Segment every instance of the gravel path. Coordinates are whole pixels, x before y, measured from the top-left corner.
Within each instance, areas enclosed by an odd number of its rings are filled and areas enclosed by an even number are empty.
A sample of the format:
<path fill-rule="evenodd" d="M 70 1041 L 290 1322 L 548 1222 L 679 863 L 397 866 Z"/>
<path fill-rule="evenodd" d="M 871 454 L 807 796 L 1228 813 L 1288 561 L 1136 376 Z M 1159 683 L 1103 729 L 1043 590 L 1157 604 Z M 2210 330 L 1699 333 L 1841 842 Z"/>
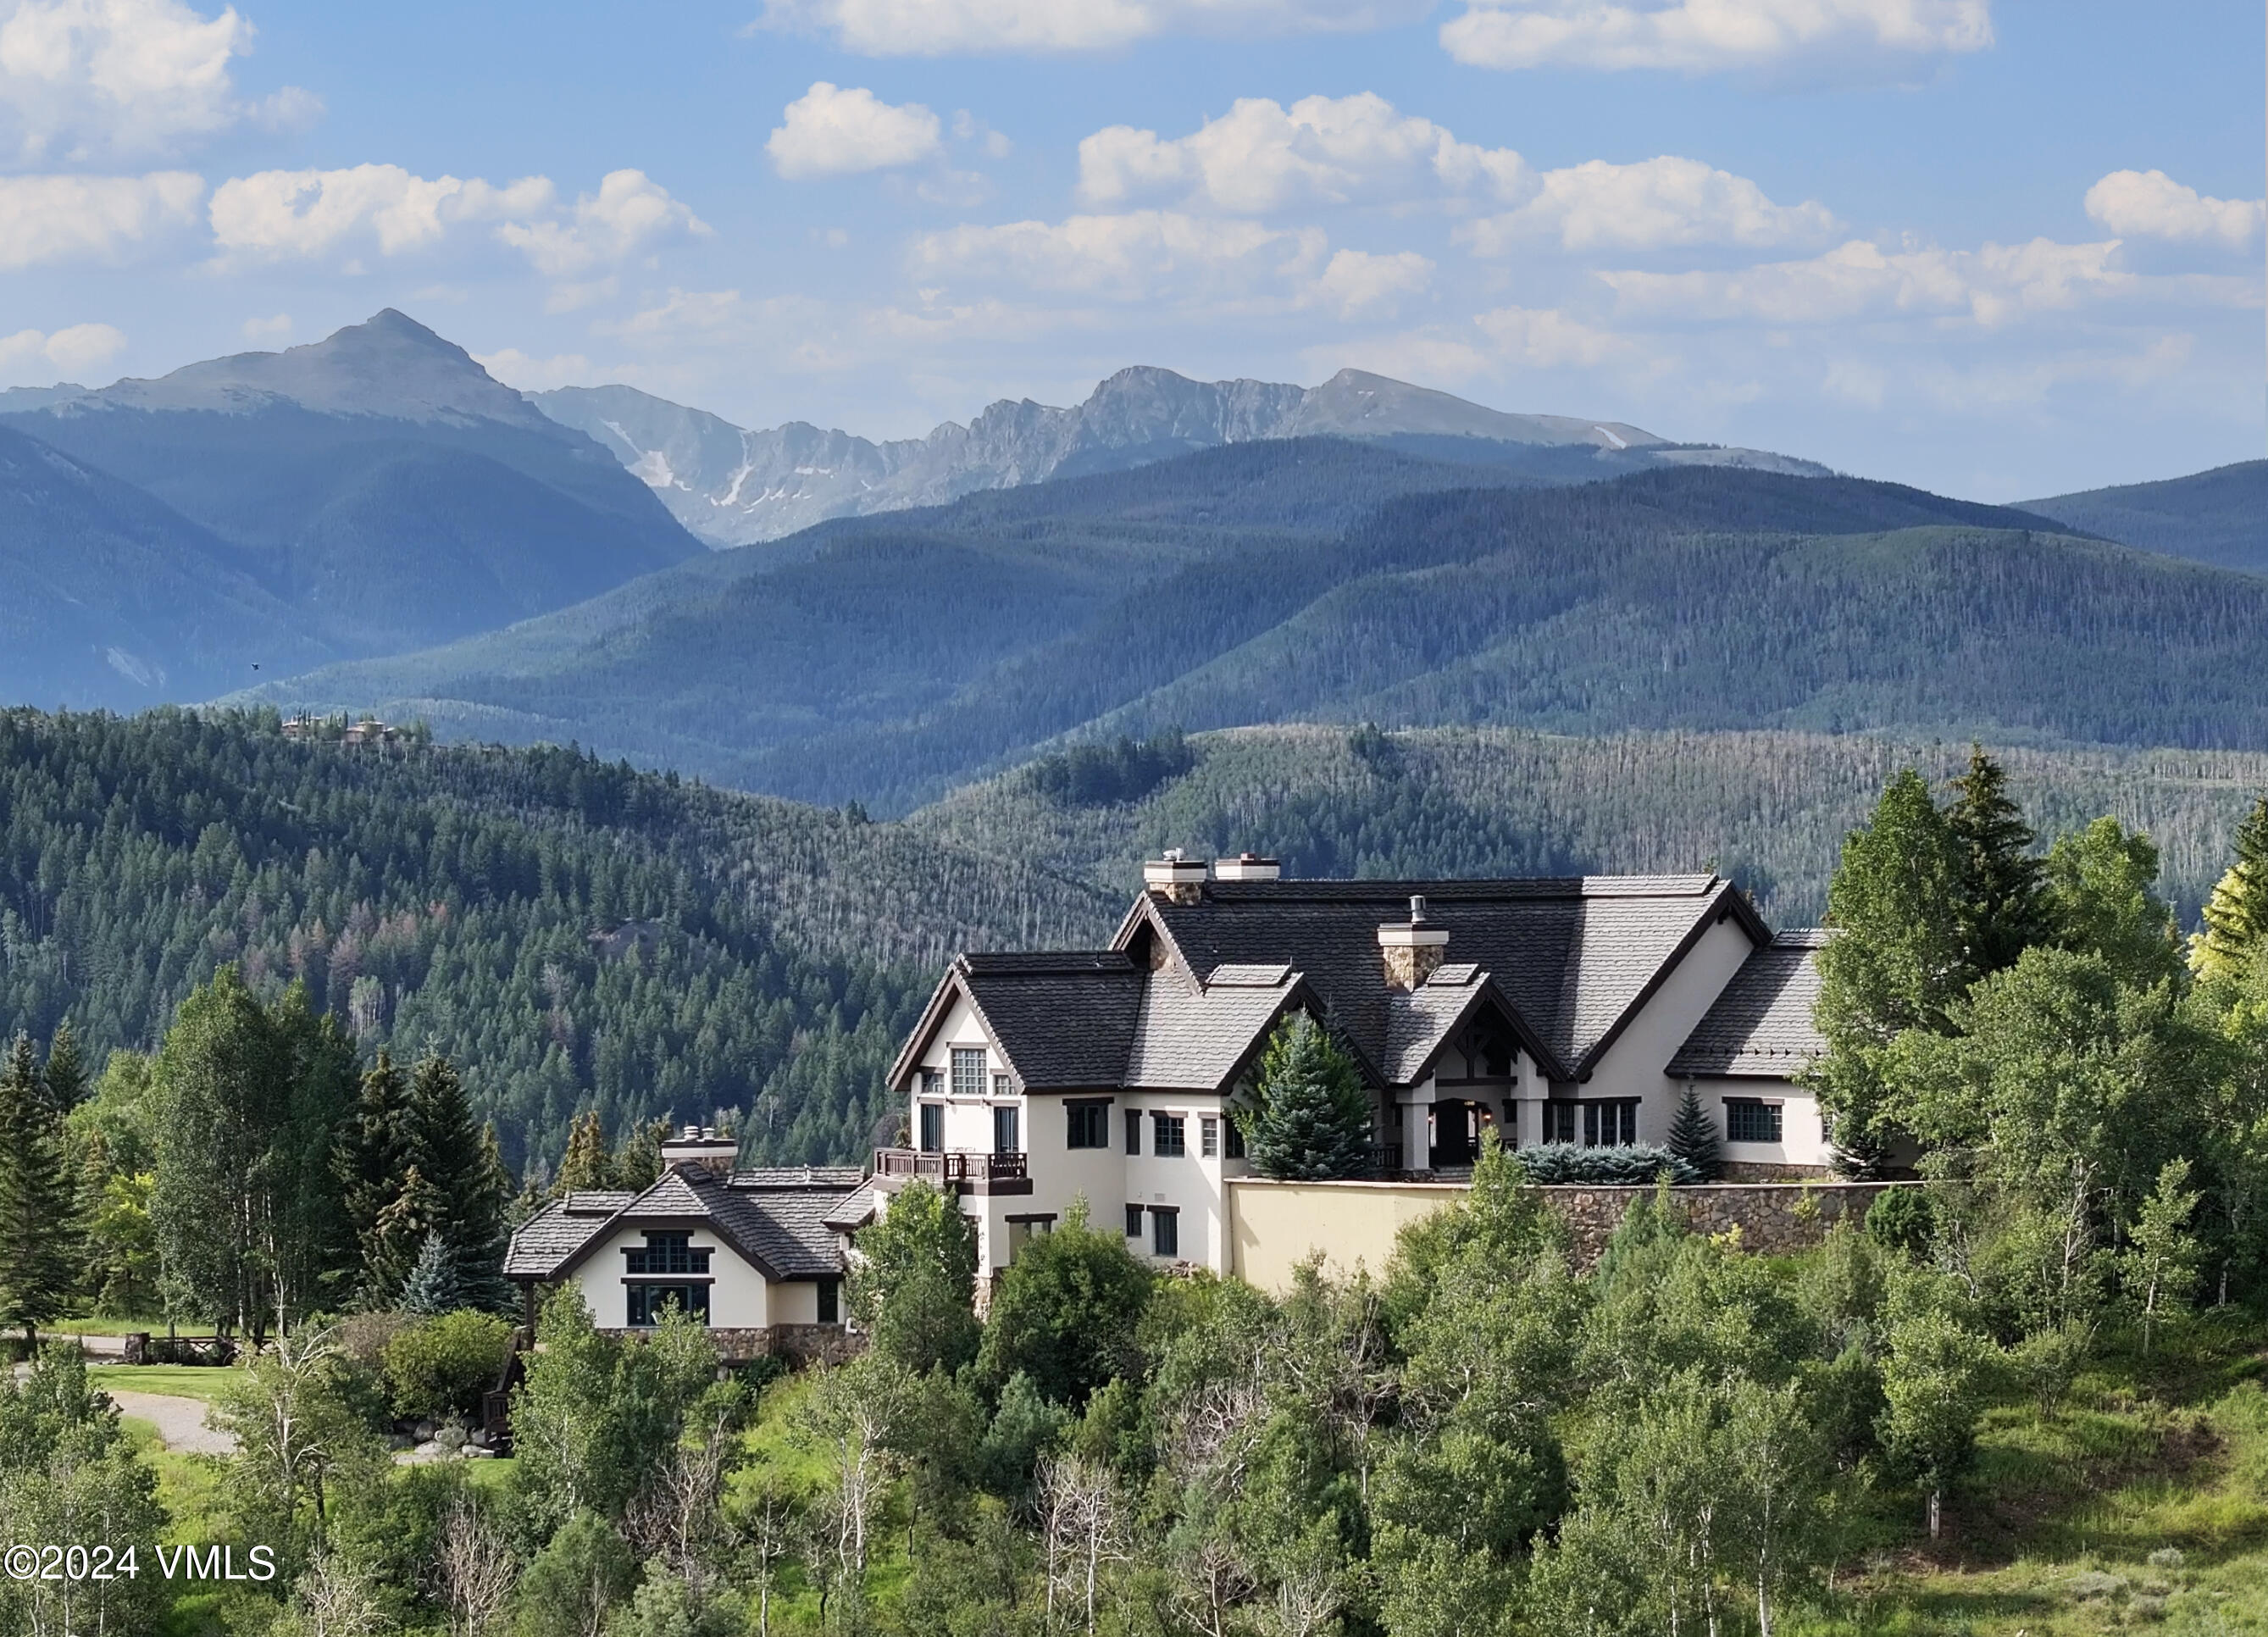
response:
<path fill-rule="evenodd" d="M 206 1403 L 196 1398 L 104 1389 L 124 1415 L 154 1423 L 167 1451 L 224 1455 L 232 1454 L 237 1445 L 233 1435 L 205 1427 Z"/>

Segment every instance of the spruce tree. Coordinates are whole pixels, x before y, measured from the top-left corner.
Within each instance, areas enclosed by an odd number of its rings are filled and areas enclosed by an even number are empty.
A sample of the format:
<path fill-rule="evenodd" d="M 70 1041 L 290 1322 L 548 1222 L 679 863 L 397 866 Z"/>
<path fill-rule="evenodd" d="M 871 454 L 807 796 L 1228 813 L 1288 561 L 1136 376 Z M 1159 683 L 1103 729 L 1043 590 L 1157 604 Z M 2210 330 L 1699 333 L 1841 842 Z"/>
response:
<path fill-rule="evenodd" d="M 2192 940 L 2190 958 L 2192 968 L 2202 977 L 2234 977 L 2244 972 L 2261 943 L 2264 931 L 2268 931 L 2268 793 L 2258 798 L 2239 827 L 2235 840 L 2235 860 L 2214 889 L 2203 911 L 2204 930 Z"/>
<path fill-rule="evenodd" d="M 376 1308 L 396 1305 L 429 1238 L 438 1235 L 446 1205 L 440 1191 L 426 1182 L 414 1164 L 407 1174 L 401 1192 L 379 1213 L 368 1248 L 364 1274 L 364 1299 Z"/>
<path fill-rule="evenodd" d="M 361 1263 L 360 1294 L 364 1301 L 377 1300 L 381 1281 L 373 1278 L 374 1265 L 384 1256 L 378 1236 L 379 1219 L 401 1196 L 409 1174 L 416 1163 L 416 1140 L 406 1079 L 386 1049 L 381 1048 L 362 1077 L 354 1110 L 334 1161 Z"/>
<path fill-rule="evenodd" d="M 555 1198 L 564 1198 L 572 1193 L 602 1190 L 612 1186 L 612 1161 L 599 1114 L 594 1110 L 577 1117 L 571 1125 L 567 1145 L 552 1191 Z"/>
<path fill-rule="evenodd" d="M 2025 948 L 2047 940 L 2052 930 L 2043 881 L 2043 863 L 2031 852 L 2037 839 L 2016 803 L 2007 796 L 2005 771 L 1978 746 L 1973 745 L 1968 771 L 1952 783 L 1955 796 L 1944 810 L 1947 827 L 1962 850 L 1962 885 L 1958 917 L 1967 965 L 1979 977 L 2012 966 Z"/>
<path fill-rule="evenodd" d="M 1704 1181 L 1714 1181 L 1720 1171 L 1719 1138 L 1715 1124 L 1704 1110 L 1695 1089 L 1689 1084 L 1685 1088 L 1668 1133 L 1667 1147 L 1673 1155 L 1689 1163 Z"/>
<path fill-rule="evenodd" d="M 62 1118 L 50 1105 L 37 1058 L 28 1036 L 18 1033 L 0 1077 L 0 1327 L 22 1327 L 28 1345 L 36 1343 L 38 1325 L 62 1313 L 74 1291 L 80 1272 L 78 1192 L 65 1158 Z"/>
<path fill-rule="evenodd" d="M 428 1232 L 411 1272 L 404 1281 L 398 1305 L 401 1312 L 417 1316 L 438 1316 L 468 1306 L 453 1256 L 440 1232 Z"/>
<path fill-rule="evenodd" d="M 446 1058 L 429 1053 L 413 1073 L 409 1098 L 415 1169 L 438 1196 L 436 1227 L 445 1238 L 453 1265 L 469 1283 L 482 1306 L 508 1303 L 510 1293 L 501 1276 L 507 1236 L 504 1215 L 511 1184 L 497 1158 L 493 1137 L 475 1122 L 460 1076 Z"/>
<path fill-rule="evenodd" d="M 44 1071 L 46 1101 L 59 1117 L 68 1117 L 88 1095 L 89 1079 L 76 1034 L 67 1018 L 60 1023 L 51 1039 Z"/>
<path fill-rule="evenodd" d="M 1247 1153 L 1256 1169 L 1268 1177 L 1288 1180 L 1314 1180 L 1356 1176 L 1369 1168 L 1373 1137 L 1370 1102 L 1352 1059 L 1312 1018 L 1300 1012 L 1285 1020 L 1274 1033 L 1262 1056 L 1255 1084 L 1258 1107 L 1250 1116 Z"/>

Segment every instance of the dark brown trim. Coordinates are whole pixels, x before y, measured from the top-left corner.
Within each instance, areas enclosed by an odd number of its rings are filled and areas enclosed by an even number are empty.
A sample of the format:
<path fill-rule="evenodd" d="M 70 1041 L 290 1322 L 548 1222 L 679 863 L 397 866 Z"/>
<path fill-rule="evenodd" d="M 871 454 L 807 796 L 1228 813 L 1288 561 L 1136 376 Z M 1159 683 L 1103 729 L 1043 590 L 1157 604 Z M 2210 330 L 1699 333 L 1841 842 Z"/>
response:
<path fill-rule="evenodd" d="M 1042 1213 L 1024 1213 L 1008 1214 L 1003 1220 L 1011 1224 L 1028 1224 L 1041 1222 L 1052 1223 L 1058 1220 L 1059 1213 L 1051 1212 Z"/>
<path fill-rule="evenodd" d="M 1063 1096 L 1060 1105 L 1065 1109 L 1099 1107 L 1108 1109 L 1116 1102 L 1116 1095 L 1079 1095 Z"/>
<path fill-rule="evenodd" d="M 637 1274 L 624 1274 L 619 1282 L 624 1285 L 666 1285 L 672 1287 L 688 1285 L 713 1286 L 717 1281 L 713 1275 Z"/>

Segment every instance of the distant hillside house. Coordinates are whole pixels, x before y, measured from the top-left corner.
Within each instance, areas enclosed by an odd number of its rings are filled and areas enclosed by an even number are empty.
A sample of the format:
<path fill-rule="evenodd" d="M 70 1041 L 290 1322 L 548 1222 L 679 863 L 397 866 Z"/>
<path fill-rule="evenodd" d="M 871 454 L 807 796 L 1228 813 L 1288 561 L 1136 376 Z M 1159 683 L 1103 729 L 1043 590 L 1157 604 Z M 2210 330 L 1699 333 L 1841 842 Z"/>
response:
<path fill-rule="evenodd" d="M 1773 933 L 1733 882 L 1713 875 L 1390 882 L 1283 880 L 1274 861 L 1250 856 L 1210 864 L 1170 854 L 1145 866 L 1145 888 L 1106 951 L 962 955 L 945 976 L 891 1071 L 890 1089 L 906 1101 L 914 1147 L 878 1151 L 873 1184 L 885 1197 L 917 1175 L 946 1185 L 980 1226 L 980 1269 L 989 1277 L 1083 1198 L 1094 1224 L 1116 1223 L 1154 1261 L 1230 1271 L 1223 1184 L 1249 1171 L 1231 1114 L 1273 1029 L 1296 1010 L 1322 1021 L 1356 1058 L 1374 1101 L 1375 1169 L 1383 1174 L 1456 1176 L 1472 1164 L 1485 1129 L 1514 1145 L 1661 1143 L 1689 1084 L 1719 1125 L 1728 1179 L 1823 1176 L 1831 1157 L 1814 1096 L 1793 1078 L 1823 1049 L 1810 1021 L 1820 932 Z"/>
<path fill-rule="evenodd" d="M 781 1168 L 734 1171 L 737 1141 L 694 1126 L 662 1146 L 663 1176 L 644 1191 L 576 1191 L 546 1206 L 515 1231 L 506 1257 L 505 1274 L 520 1286 L 531 1326 L 544 1287 L 576 1284 L 600 1329 L 617 1334 L 651 1330 L 673 1303 L 714 1330 L 725 1357 L 737 1361 L 771 1353 L 806 1356 L 832 1351 L 843 1330 L 842 1287 L 849 1235 L 872 1216 L 872 1198 L 858 1168 Z"/>

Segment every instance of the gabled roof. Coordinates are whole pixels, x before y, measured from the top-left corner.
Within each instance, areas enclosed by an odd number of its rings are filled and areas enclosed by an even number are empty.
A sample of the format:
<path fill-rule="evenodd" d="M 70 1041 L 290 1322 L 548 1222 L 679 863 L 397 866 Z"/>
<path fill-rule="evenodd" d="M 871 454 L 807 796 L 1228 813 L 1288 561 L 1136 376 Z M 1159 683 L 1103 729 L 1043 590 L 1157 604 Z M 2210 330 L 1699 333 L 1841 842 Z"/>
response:
<path fill-rule="evenodd" d="M 1793 929 L 1779 933 L 1771 944 L 1752 953 L 1673 1058 L 1667 1071 L 1673 1076 L 1788 1078 L 1822 1056 L 1826 1046 L 1812 1019 L 1820 985 L 1815 956 L 1830 936 L 1823 929 Z"/>
<path fill-rule="evenodd" d="M 538 1211 L 512 1234 L 504 1270 L 507 1278 L 545 1277 L 595 1236 L 637 1196 L 626 1191 L 573 1192 Z"/>
<path fill-rule="evenodd" d="M 861 1170 L 814 1167 L 813 1182 L 772 1182 L 773 1176 L 804 1176 L 803 1168 L 777 1168 L 721 1179 L 692 1170 L 669 1170 L 642 1193 L 576 1194 L 546 1206 L 514 1233 L 504 1265 L 508 1278 L 551 1280 L 570 1272 L 619 1228 L 666 1225 L 708 1228 L 771 1281 L 828 1277 L 842 1271 L 837 1236 L 827 1222 L 865 1183 Z"/>
<path fill-rule="evenodd" d="M 1375 932 L 1381 924 L 1406 921 L 1412 896 L 1427 899 L 1427 925 L 1449 932 L 1446 960 L 1477 968 L 1501 995 L 1518 1033 L 1552 1079 L 1575 1079 L 1586 1073 L 1695 942 L 1719 919 L 1735 918 L 1760 946 L 1771 933 L 1730 882 L 1713 875 L 1557 878 L 1514 881 L 1208 881 L 1198 902 L 1178 905 L 1145 893 L 1122 925 L 1114 947 L 1127 948 L 1144 927 L 1154 928 L 1193 971 L 1288 962 L 1321 996 L 1336 1029 L 1378 1065 L 1408 1060 L 1422 1016 L 1440 1011 L 1428 984 L 1417 998 L 1389 990 L 1381 978 Z"/>
<path fill-rule="evenodd" d="M 887 1083 L 895 1085 L 912 1066 L 957 999 L 965 999 L 1026 1091 L 1097 1088 L 1118 1084 L 1130 1050 L 1144 974 L 1123 951 L 964 955 L 950 967 L 890 1071 Z"/>
<path fill-rule="evenodd" d="M 1210 982 L 1197 990 L 1170 970 L 1146 974 L 1122 1084 L 1129 1088 L 1211 1091 L 1228 1083 L 1259 1050 L 1282 1014 L 1302 1000 L 1320 1014 L 1321 1003 L 1295 972 L 1280 966 L 1216 969 Z M 1262 982 L 1264 974 L 1273 974 L 1274 982 Z"/>

